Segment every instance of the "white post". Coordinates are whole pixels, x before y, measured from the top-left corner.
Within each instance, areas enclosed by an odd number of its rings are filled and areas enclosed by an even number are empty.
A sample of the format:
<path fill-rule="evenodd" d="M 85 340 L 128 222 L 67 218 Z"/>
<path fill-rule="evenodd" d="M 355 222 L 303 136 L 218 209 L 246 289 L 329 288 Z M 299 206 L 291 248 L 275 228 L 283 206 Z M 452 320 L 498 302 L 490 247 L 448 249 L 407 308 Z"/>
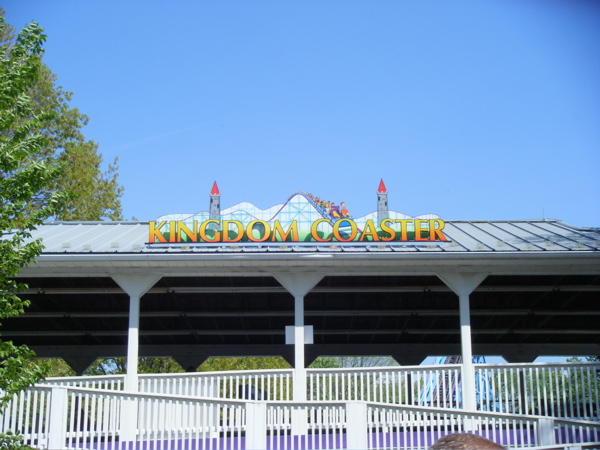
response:
<path fill-rule="evenodd" d="M 306 376 L 304 348 L 305 343 L 304 304 L 304 296 L 323 278 L 323 274 L 311 273 L 282 273 L 273 275 L 284 288 L 294 296 L 295 304 L 295 318 L 294 339 L 295 353 L 293 395 L 293 400 L 302 402 L 306 400 Z"/>
<path fill-rule="evenodd" d="M 549 418 L 540 418 L 538 421 L 537 439 L 536 446 L 550 446 L 555 445 L 555 439 L 554 420 Z"/>
<path fill-rule="evenodd" d="M 463 410 L 475 412 L 477 407 L 476 398 L 476 387 L 474 366 L 472 360 L 472 348 L 469 297 L 475 288 L 487 277 L 487 273 L 445 273 L 437 275 L 459 297 L 460 328 L 461 334 L 462 372 L 461 382 L 462 388 Z"/>
<path fill-rule="evenodd" d="M 137 365 L 139 354 L 139 329 L 140 307 L 140 296 L 132 295 L 130 299 L 128 334 L 127 361 L 127 371 L 125 379 L 125 390 L 138 392 L 138 370 Z"/>
<path fill-rule="evenodd" d="M 140 306 L 140 299 L 161 277 L 161 275 L 153 274 L 147 275 L 112 275 L 113 280 L 130 296 L 129 327 L 128 334 L 127 365 L 127 371 L 125 383 L 125 390 L 134 392 L 138 392 L 137 364 L 139 352 L 139 328 Z"/>
<path fill-rule="evenodd" d="M 47 445 L 49 449 L 61 449 L 66 448 L 67 411 L 68 398 L 67 393 L 67 389 L 63 387 L 56 387 L 51 390 L 49 423 L 48 428 L 48 443 Z"/>
<path fill-rule="evenodd" d="M 304 301 L 304 295 L 295 296 L 295 312 L 294 341 L 295 359 L 294 370 L 293 393 L 293 400 L 296 402 L 305 402 L 307 398 L 307 380 L 305 364 L 305 348 Z M 291 415 L 291 431 L 293 436 L 304 436 L 308 434 L 308 426 L 306 410 L 301 407 L 293 407 Z"/>
<path fill-rule="evenodd" d="M 469 295 L 459 295 L 459 311 L 461 336 L 462 372 L 462 382 L 463 408 L 468 411 L 476 411 L 476 388 L 474 367 L 473 362 L 471 334 L 470 315 Z"/>
<path fill-rule="evenodd" d="M 323 274 L 309 273 L 283 273 L 273 275 L 284 287 L 289 292 L 294 296 L 295 305 L 294 309 L 295 313 L 294 332 L 294 342 L 295 358 L 294 365 L 293 398 L 293 402 L 305 402 L 307 398 L 306 392 L 307 388 L 307 380 L 305 364 L 305 340 L 306 328 L 304 322 L 304 296 L 323 278 Z M 292 411 L 292 435 L 306 435 L 308 430 L 307 416 L 306 411 L 303 407 L 295 407 Z"/>
<path fill-rule="evenodd" d="M 262 402 L 248 402 L 246 405 L 246 449 L 252 450 L 267 449 L 267 434 L 266 423 L 267 419 L 266 408 L 266 403 Z"/>
<path fill-rule="evenodd" d="M 306 380 L 305 357 L 305 348 L 304 350 L 305 341 L 304 337 L 305 333 L 304 316 L 304 296 L 295 296 L 295 317 L 294 340 L 295 359 L 293 393 L 293 400 L 302 402 L 306 401 Z"/>
<path fill-rule="evenodd" d="M 129 325 L 128 332 L 127 365 L 127 371 L 125 379 L 125 391 L 134 392 L 139 392 L 138 376 L 139 336 L 140 306 L 140 299 L 162 276 L 155 274 L 149 275 L 113 275 L 112 278 L 130 297 Z M 132 442 L 136 440 L 138 424 L 137 425 L 138 411 L 137 399 L 123 399 L 121 405 L 120 438 L 121 442 Z"/>
<path fill-rule="evenodd" d="M 367 430 L 368 418 L 367 416 L 368 412 L 366 402 L 357 402 L 356 401 L 346 403 L 346 423 L 347 449 L 351 450 L 368 449 L 368 435 Z"/>

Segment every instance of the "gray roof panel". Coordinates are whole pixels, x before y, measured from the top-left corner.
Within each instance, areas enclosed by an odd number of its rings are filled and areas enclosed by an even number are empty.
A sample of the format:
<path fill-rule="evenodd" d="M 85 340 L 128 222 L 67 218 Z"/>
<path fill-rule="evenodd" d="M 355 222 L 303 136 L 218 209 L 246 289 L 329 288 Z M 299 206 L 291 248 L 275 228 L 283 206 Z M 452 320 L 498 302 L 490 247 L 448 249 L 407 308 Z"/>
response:
<path fill-rule="evenodd" d="M 33 239 L 41 238 L 45 247 L 44 254 L 81 253 L 107 254 L 114 253 L 227 253 L 243 252 L 248 253 L 291 253 L 298 252 L 307 253 L 316 252 L 323 253 L 356 252 L 447 253 L 482 252 L 488 253 L 596 251 L 600 251 L 600 229 L 579 228 L 554 220 L 522 220 L 506 221 L 458 221 L 446 222 L 444 232 L 449 242 L 399 242 L 299 243 L 254 243 L 148 244 L 148 222 L 55 222 L 42 225 L 31 234 Z"/>
<path fill-rule="evenodd" d="M 445 234 L 453 243 L 458 245 L 451 251 L 489 251 L 493 249 L 487 246 L 480 241 L 477 236 L 472 235 L 473 231 L 474 231 L 469 222 L 446 222 L 444 230 Z"/>

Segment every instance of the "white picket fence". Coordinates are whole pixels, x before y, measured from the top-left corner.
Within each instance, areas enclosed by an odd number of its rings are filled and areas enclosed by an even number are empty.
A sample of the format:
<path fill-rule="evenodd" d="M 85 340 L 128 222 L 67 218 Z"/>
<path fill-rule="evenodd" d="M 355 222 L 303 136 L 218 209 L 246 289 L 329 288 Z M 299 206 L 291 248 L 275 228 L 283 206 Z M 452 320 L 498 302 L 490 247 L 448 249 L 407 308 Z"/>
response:
<path fill-rule="evenodd" d="M 600 363 L 535 363 L 531 364 L 475 364 L 478 410 L 582 419 L 598 420 L 600 409 Z M 433 365 L 429 366 L 405 366 L 351 369 L 307 369 L 307 400 L 312 401 L 360 401 L 448 408 L 462 408 L 462 394 L 460 386 L 461 365 Z M 246 399 L 292 401 L 293 369 L 219 372 L 139 375 L 139 392 L 226 399 Z M 123 390 L 124 375 L 69 377 L 48 379 L 45 384 L 115 390 Z"/>
<path fill-rule="evenodd" d="M 592 420 L 599 420 L 600 406 L 600 363 L 534 363 L 530 364 L 475 364 L 475 375 L 477 390 L 477 410 L 490 411 Z M 346 401 L 350 400 L 448 408 L 462 408 L 461 374 L 460 365 L 435 365 L 430 366 L 395 367 L 358 369 L 308 369 L 308 399 L 314 401 L 335 400 Z"/>
<path fill-rule="evenodd" d="M 29 445 L 39 448 L 86 448 L 109 449 L 132 448 L 373 448 L 419 449 L 427 447 L 442 435 L 460 431 L 472 431 L 514 448 L 554 448 L 563 444 L 600 447 L 600 365 L 591 363 L 570 364 L 533 364 L 477 365 L 479 411 L 475 413 L 460 410 L 460 365 L 355 369 L 309 369 L 307 380 L 307 402 L 292 402 L 293 370 L 140 375 L 140 393 L 123 392 L 124 376 L 54 378 L 18 394 L 0 416 L 0 433 L 8 430 L 19 431 Z"/>
<path fill-rule="evenodd" d="M 271 399 L 287 401 L 292 399 L 293 369 L 275 370 L 204 372 L 157 374 L 139 374 L 139 391 L 143 392 L 227 399 L 248 399 L 253 393 L 245 389 L 245 385 L 253 388 L 254 392 Z M 125 375 L 65 377 L 47 379 L 43 384 L 70 387 L 79 387 L 116 390 L 124 390 Z"/>
<path fill-rule="evenodd" d="M 126 449 L 130 448 L 179 449 L 199 448 L 230 449 L 277 448 L 286 449 L 313 448 L 334 449 L 357 448 L 382 449 L 425 449 L 443 435 L 455 432 L 474 432 L 512 448 L 540 448 L 547 446 L 582 444 L 600 446 L 600 423 L 524 415 L 485 412 L 471 413 L 455 409 L 408 406 L 371 402 L 289 402 L 224 400 L 141 393 L 134 394 L 121 391 L 55 386 L 37 386 L 18 396 L 2 418 L 2 428 L 21 431 L 27 444 L 37 448 L 66 449 Z M 137 414 L 137 430 L 121 430 L 124 414 Z"/>

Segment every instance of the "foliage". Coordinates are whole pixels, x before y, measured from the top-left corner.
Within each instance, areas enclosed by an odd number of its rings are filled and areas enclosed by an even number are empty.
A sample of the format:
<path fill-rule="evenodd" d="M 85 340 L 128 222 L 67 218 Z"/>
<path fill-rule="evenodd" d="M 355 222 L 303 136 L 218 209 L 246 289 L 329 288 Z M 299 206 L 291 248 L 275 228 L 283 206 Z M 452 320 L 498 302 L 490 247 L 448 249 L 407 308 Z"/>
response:
<path fill-rule="evenodd" d="M 0 48 L 0 238 L 0 320 L 19 316 L 30 303 L 22 299 L 17 294 L 27 287 L 13 279 L 22 268 L 32 263 L 42 250 L 41 241 L 27 242 L 33 229 L 55 213 L 61 206 L 64 196 L 47 189 L 59 175 L 59 168 L 38 157 L 45 149 L 48 141 L 37 131 L 55 116 L 53 112 L 36 112 L 29 94 L 39 75 L 45 37 L 37 24 L 31 23 L 20 32 L 12 46 L 4 45 Z M 25 367 L 22 362 L 34 354 L 27 346 L 16 347 L 11 341 L 0 341 L 0 407 L 4 406 L 14 394 L 41 379 L 43 375 L 39 369 Z M 0 35 L 7 28 L 4 18 L 0 16 Z"/>
<path fill-rule="evenodd" d="M 36 367 L 40 367 L 42 372 L 44 373 L 46 377 L 67 377 L 76 375 L 75 371 L 61 358 L 36 358 L 30 359 L 24 362 L 25 366 L 31 369 Z"/>
<path fill-rule="evenodd" d="M 160 357 L 142 357 L 138 359 L 138 373 L 144 373 L 148 374 L 157 373 L 177 373 L 184 372 L 183 368 L 172 358 Z M 127 358 L 99 358 L 85 371 L 85 375 L 102 375 L 125 374 L 127 371 Z"/>
<path fill-rule="evenodd" d="M 159 373 L 179 373 L 184 372 L 183 368 L 172 358 L 162 357 L 142 357 L 138 359 L 138 373 L 144 373 L 148 374 Z M 32 368 L 37 366 L 41 367 L 47 377 L 65 377 L 77 375 L 73 369 L 61 358 L 36 358 L 25 363 L 28 367 Z M 108 375 L 125 374 L 127 370 L 127 358 L 99 358 L 85 370 L 84 375 Z"/>
<path fill-rule="evenodd" d="M 61 176 L 51 188 L 72 193 L 73 197 L 56 217 L 61 220 L 71 220 L 86 221 L 106 219 L 121 220 L 122 216 L 120 198 L 124 190 L 118 183 L 118 161 L 116 157 L 105 172 L 100 171 L 103 159 L 98 150 L 98 144 L 84 137 L 81 131 L 90 119 L 76 108 L 69 106 L 74 93 L 65 91 L 57 83 L 57 76 L 46 66 L 42 64 L 40 81 L 35 85 L 34 98 L 38 108 L 57 112 L 54 119 L 40 130 L 50 143 L 48 158 L 63 169 Z"/>
<path fill-rule="evenodd" d="M 100 220 L 104 218 L 112 220 L 122 220 L 120 198 L 123 190 L 118 184 L 118 167 L 116 158 L 104 174 L 99 170 L 103 159 L 97 152 L 98 145 L 92 141 L 67 144 L 65 150 L 58 158 L 59 165 L 64 168 L 63 175 L 58 181 L 56 188 L 75 194 L 72 202 L 58 214 L 57 218 L 61 220 Z"/>
<path fill-rule="evenodd" d="M 399 366 L 399 365 L 392 357 L 388 356 L 344 356 L 340 357 L 339 356 L 342 367 L 347 368 L 381 367 Z"/>
<path fill-rule="evenodd" d="M 0 433 L 0 450 L 34 450 L 33 448 L 22 444 L 23 438 L 19 433 L 12 433 L 10 430 L 6 433 Z"/>
<path fill-rule="evenodd" d="M 51 217 L 66 220 L 100 220 L 105 217 L 116 221 L 122 218 L 120 200 L 123 190 L 118 183 L 117 160 L 110 164 L 106 172 L 101 172 L 102 158 L 95 143 L 86 139 L 80 131 L 88 122 L 88 117 L 69 105 L 73 94 L 57 86 L 57 78 L 42 61 L 44 36 L 38 24 L 32 23 L 17 35 L 13 27 L 5 23 L 4 10 L 0 9 L 0 239 L 0 320 L 17 316 L 30 304 L 17 295 L 27 287 L 13 280 L 21 268 L 33 262 L 42 250 L 41 241 L 25 243 L 34 227 Z M 34 354 L 28 347 L 0 341 L 0 389 L 3 393 L 0 402 L 0 408 L 18 391 L 41 379 L 45 373 L 56 368 L 55 364 L 49 365 L 47 360 L 41 367 L 29 360 Z M 72 373 L 65 363 L 66 369 L 51 375 L 68 375 Z"/>
<path fill-rule="evenodd" d="M 40 114 L 43 110 L 54 113 L 44 121 L 31 129 L 41 134 L 46 141 L 46 145 L 34 154 L 36 159 L 62 168 L 61 173 L 38 194 L 38 198 L 30 206 L 31 211 L 37 207 L 38 202 L 47 200 L 55 190 L 72 193 L 60 210 L 56 210 L 55 217 L 60 220 L 75 220 L 84 221 L 108 219 L 115 220 L 122 220 L 121 197 L 124 189 L 118 184 L 118 163 L 117 159 L 108 165 L 108 169 L 104 173 L 101 168 L 103 160 L 96 143 L 85 138 L 81 131 L 90 119 L 70 104 L 73 93 L 64 90 L 58 83 L 57 76 L 47 66 L 40 62 L 37 69 L 38 77 L 29 89 L 33 114 Z M 8 48 L 14 45 L 14 29 L 6 24 L 0 32 L 0 44 Z M 4 12 L 0 7 L 0 15 L 4 16 Z"/>
<path fill-rule="evenodd" d="M 309 367 L 312 368 L 355 368 L 378 367 L 384 367 L 397 366 L 399 365 L 391 356 L 329 356 L 325 357 L 317 357 Z"/>
<path fill-rule="evenodd" d="M 199 372 L 216 372 L 220 371 L 286 369 L 292 367 L 281 357 L 210 357 L 201 366 L 195 369 Z M 332 368 L 393 366 L 398 364 L 390 357 L 371 357 L 367 356 L 355 357 L 337 357 L 323 356 L 315 359 L 309 367 L 315 369 Z M 141 357 L 138 361 L 138 373 L 178 373 L 186 371 L 171 357 Z M 126 373 L 127 367 L 127 358 L 99 358 L 85 371 L 85 375 L 109 375 Z M 71 369 L 65 361 L 59 358 L 36 358 L 37 363 L 44 368 L 44 372 L 50 377 L 74 376 L 75 372 Z"/>
<path fill-rule="evenodd" d="M 313 361 L 308 367 L 314 369 L 337 368 L 343 368 L 342 363 L 338 357 L 320 356 Z"/>
<path fill-rule="evenodd" d="M 492 407 L 502 412 L 570 417 L 587 417 L 594 416 L 596 407 L 596 400 L 600 392 L 600 372 L 593 366 L 575 365 L 583 361 L 579 358 L 575 357 L 566 360 L 575 366 L 550 365 L 541 370 L 534 368 L 521 368 L 517 371 L 498 371 L 488 380 L 496 395 L 496 399 L 490 399 Z"/>
<path fill-rule="evenodd" d="M 282 357 L 210 357 L 196 370 L 200 372 L 225 371 L 246 370 L 257 370 L 280 369 L 286 369 L 291 367 Z"/>

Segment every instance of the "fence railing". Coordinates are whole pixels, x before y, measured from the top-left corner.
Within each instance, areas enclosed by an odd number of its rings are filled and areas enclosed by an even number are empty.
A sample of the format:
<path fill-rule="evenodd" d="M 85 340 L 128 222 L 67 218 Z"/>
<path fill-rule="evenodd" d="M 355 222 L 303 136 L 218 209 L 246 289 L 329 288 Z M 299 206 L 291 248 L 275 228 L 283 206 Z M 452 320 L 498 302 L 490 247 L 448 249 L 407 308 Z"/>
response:
<path fill-rule="evenodd" d="M 172 374 L 145 374 L 139 376 L 139 392 L 157 393 L 226 399 L 271 400 L 287 401 L 292 399 L 293 385 L 293 369 L 282 369 L 284 370 L 208 372 Z"/>
<path fill-rule="evenodd" d="M 69 377 L 55 377 L 47 378 L 43 383 L 44 385 L 70 387 L 76 387 L 94 389 L 119 390 L 124 390 L 125 376 L 123 373 L 118 375 L 79 376 Z M 168 374 L 168 375 L 177 377 L 182 374 Z"/>
<path fill-rule="evenodd" d="M 600 363 L 536 363 L 532 364 L 475 364 L 476 400 L 478 410 L 596 420 L 600 420 Z M 437 365 L 430 366 L 396 367 L 360 369 L 308 369 L 308 399 L 315 401 L 337 400 L 344 401 L 371 401 L 395 404 L 449 408 L 462 408 L 461 365 Z"/>
<path fill-rule="evenodd" d="M 31 446 L 37 446 L 41 443 L 45 442 L 48 435 L 48 430 L 51 405 L 50 388 L 33 387 L 14 395 L 12 400 L 3 411 L 0 412 L 0 434 L 7 431 L 18 432 L 24 435 Z"/>
<path fill-rule="evenodd" d="M 499 365 L 476 365 L 476 380 L 480 385 L 479 390 L 481 394 L 478 402 L 483 410 L 504 412 L 595 420 L 600 420 L 600 363 L 568 363 L 566 364 L 521 364 Z"/>
<path fill-rule="evenodd" d="M 536 363 L 532 364 L 475 364 L 476 400 L 478 410 L 533 415 L 542 415 L 600 421 L 600 363 Z M 324 369 L 307 369 L 307 400 L 312 401 L 360 401 L 447 408 L 462 408 L 461 365 L 403 366 L 380 368 Z M 233 400 L 237 399 L 291 401 L 293 389 L 293 369 L 278 370 L 184 373 L 175 374 L 139 375 L 139 392 L 178 395 Z M 123 390 L 124 375 L 101 377 L 73 377 L 48 379 L 44 384 L 114 390 Z"/>
<path fill-rule="evenodd" d="M 292 399 L 293 385 L 293 369 L 273 370 L 237 371 L 154 374 L 142 374 L 138 375 L 140 392 L 180 395 L 226 399 L 275 400 L 287 401 Z M 48 378 L 43 384 L 73 387 L 118 390 L 124 390 L 125 375 L 111 375 L 107 376 L 91 376 Z"/>
<path fill-rule="evenodd" d="M 460 383 L 461 366 L 455 365 L 440 365 L 436 366 L 423 366 L 350 369 L 308 369 L 308 399 L 315 401 L 338 400 L 347 401 L 351 400 L 420 406 L 427 406 L 453 408 L 461 408 Z"/>
<path fill-rule="evenodd" d="M 226 400 L 175 395 L 142 393 L 59 386 L 39 385 L 16 396 L 0 417 L 1 431 L 9 429 L 20 432 L 24 436 L 26 444 L 39 448 L 66 449 L 122 449 L 135 448 L 174 449 L 181 448 L 250 449 L 254 448 L 285 449 L 313 448 L 332 449 L 357 448 L 382 449 L 425 449 L 443 435 L 458 432 L 472 432 L 512 448 L 535 448 L 560 445 L 600 445 L 600 426 L 599 422 L 492 412 L 469 412 L 457 409 L 388 404 L 379 402 L 347 401 L 302 402 Z"/>
<path fill-rule="evenodd" d="M 600 445 L 600 424 L 596 422 L 549 418 L 545 417 L 479 411 L 474 413 L 454 409 L 413 407 L 409 406 L 380 404 L 368 404 L 368 418 L 369 442 L 368 448 L 373 449 L 391 448 L 404 449 L 427 448 L 439 438 L 448 434 L 468 432 L 478 434 L 502 445 L 512 448 L 541 448 L 545 446 L 592 443 Z"/>

